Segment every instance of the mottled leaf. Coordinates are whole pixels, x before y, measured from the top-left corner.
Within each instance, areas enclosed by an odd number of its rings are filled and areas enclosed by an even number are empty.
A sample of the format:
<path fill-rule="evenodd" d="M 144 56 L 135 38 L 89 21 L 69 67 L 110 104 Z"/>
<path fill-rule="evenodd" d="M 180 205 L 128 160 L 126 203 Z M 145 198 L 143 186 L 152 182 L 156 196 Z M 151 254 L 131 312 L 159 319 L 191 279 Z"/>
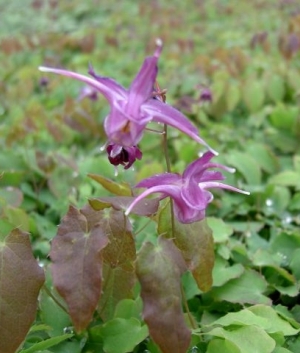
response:
<path fill-rule="evenodd" d="M 25 233 L 18 229 L 14 229 L 6 236 L 0 236 L 0 353 L 14 353 L 25 337 L 36 315 L 38 293 L 44 281 L 44 272 L 38 265 L 33 256 L 28 234 Z"/>
<path fill-rule="evenodd" d="M 121 196 L 119 197 L 105 197 L 90 199 L 89 203 L 93 209 L 97 210 L 101 210 L 111 206 L 117 210 L 121 210 L 125 211 L 134 200 L 136 198 L 132 197 Z M 131 213 L 142 216 L 150 216 L 157 212 L 158 206 L 159 206 L 159 202 L 158 198 L 154 199 L 143 199 L 138 202 L 132 209 Z"/>
<path fill-rule="evenodd" d="M 180 277 L 185 270 L 186 266 L 181 254 L 171 240 L 160 237 L 157 246 L 150 243 L 145 243 L 142 247 L 138 255 L 136 265 L 137 275 L 141 285 L 141 295 L 144 303 L 143 314 L 144 319 L 148 326 L 150 334 L 163 353 L 185 353 L 189 345 L 191 334 L 185 323 L 181 303 Z"/>
<path fill-rule="evenodd" d="M 84 215 L 82 212 L 71 206 L 67 214 L 63 219 L 58 229 L 58 233 L 52 242 L 50 256 L 53 262 L 52 267 L 53 282 L 55 287 L 67 303 L 69 310 L 75 329 L 79 332 L 86 328 L 91 320 L 99 299 L 101 291 L 102 271 L 102 262 L 101 251 L 107 244 L 108 240 L 104 230 L 99 223 L 94 218 L 88 219 L 88 214 Z"/>
<path fill-rule="evenodd" d="M 131 226 L 128 220 L 124 215 L 122 211 L 117 211 L 113 209 L 109 209 L 101 221 L 101 226 L 109 240 L 107 247 L 102 251 L 104 264 L 103 279 L 103 293 L 99 302 L 97 310 L 102 318 L 107 320 L 113 317 L 116 305 L 122 299 L 128 298 L 132 297 L 132 289 L 136 278 L 135 275 L 134 262 L 136 258 L 136 254 L 135 241 L 132 233 Z"/>
<path fill-rule="evenodd" d="M 191 271 L 199 287 L 203 291 L 209 290 L 212 284 L 212 271 L 214 263 L 214 247 L 212 233 L 211 229 L 207 225 L 206 220 L 189 224 L 183 224 L 174 219 L 174 229 L 172 232 L 172 223 L 169 206 L 168 205 L 162 209 L 159 215 L 158 224 L 158 234 L 162 234 L 169 238 L 174 238 L 174 243 L 181 252 L 188 267 Z"/>
<path fill-rule="evenodd" d="M 98 183 L 102 185 L 105 189 L 116 195 L 121 196 L 131 196 L 132 194 L 130 186 L 126 183 L 117 183 L 111 180 L 100 175 L 92 174 L 88 174 L 89 177 L 94 180 Z"/>

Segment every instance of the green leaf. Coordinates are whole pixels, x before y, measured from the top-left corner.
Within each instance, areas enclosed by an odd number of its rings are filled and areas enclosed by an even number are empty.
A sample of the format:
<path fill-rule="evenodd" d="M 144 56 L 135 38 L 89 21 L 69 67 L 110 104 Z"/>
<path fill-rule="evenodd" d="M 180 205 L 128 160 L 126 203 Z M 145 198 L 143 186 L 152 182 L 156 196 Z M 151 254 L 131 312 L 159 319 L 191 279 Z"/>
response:
<path fill-rule="evenodd" d="M 236 83 L 229 82 L 226 92 L 226 101 L 228 110 L 231 111 L 236 107 L 239 102 L 241 98 L 241 91 L 239 85 Z"/>
<path fill-rule="evenodd" d="M 136 265 L 136 272 L 141 285 L 141 296 L 144 304 L 143 313 L 144 319 L 148 326 L 150 334 L 153 339 L 163 352 L 185 353 L 189 345 L 191 337 L 191 333 L 185 323 L 184 317 L 181 304 L 181 292 L 180 277 L 187 268 L 181 254 L 171 240 L 160 237 L 156 246 L 151 243 L 144 243 L 138 254 Z"/>
<path fill-rule="evenodd" d="M 300 324 L 295 318 L 291 312 L 288 308 L 280 304 L 275 307 L 276 312 L 287 321 L 295 328 L 300 329 Z"/>
<path fill-rule="evenodd" d="M 37 302 L 39 291 L 44 282 L 44 272 L 33 257 L 29 238 L 28 234 L 18 229 L 14 229 L 5 237 L 0 237 L 0 332 L 0 352 L 10 353 L 14 353 L 24 339 L 28 331 L 36 316 Z"/>
<path fill-rule="evenodd" d="M 209 342 L 206 353 L 243 353 L 238 347 L 237 345 L 236 345 L 232 342 L 226 339 L 213 338 L 210 342 Z"/>
<path fill-rule="evenodd" d="M 116 195 L 121 196 L 130 196 L 132 195 L 130 187 L 127 183 L 117 183 L 111 180 L 100 175 L 90 174 L 88 174 L 89 177 L 94 180 L 98 183 L 102 185 L 105 189 Z"/>
<path fill-rule="evenodd" d="M 223 338 L 229 341 L 238 347 L 242 353 L 251 353 L 255 352 L 264 353 L 271 353 L 275 347 L 275 341 L 262 329 L 254 325 L 250 326 L 242 326 L 230 331 L 228 331 L 222 328 L 215 328 L 207 334 L 217 337 Z"/>
<path fill-rule="evenodd" d="M 251 270 L 246 270 L 239 278 L 233 279 L 226 283 L 222 287 L 214 288 L 208 293 L 216 300 L 220 301 L 224 300 L 230 302 L 243 304 L 247 303 L 252 304 L 271 304 L 271 300 L 262 293 L 267 289 L 267 284 L 263 277 L 255 271 Z"/>
<path fill-rule="evenodd" d="M 284 336 L 288 336 L 295 335 L 299 332 L 299 329 L 296 329 L 291 326 L 291 324 L 279 316 L 275 310 L 272 307 L 264 305 L 257 305 L 250 307 L 247 309 L 256 315 L 269 321 L 269 327 L 265 328 L 268 333 L 282 332 Z"/>
<path fill-rule="evenodd" d="M 142 301 L 140 297 L 139 296 L 136 300 L 128 299 L 124 299 L 119 302 L 116 307 L 114 317 L 116 318 L 120 318 L 129 319 L 133 317 L 139 319 L 141 318 L 142 306 Z"/>
<path fill-rule="evenodd" d="M 57 235 L 52 242 L 50 256 L 53 262 L 52 267 L 53 282 L 56 289 L 65 300 L 68 306 L 69 312 L 76 331 L 80 332 L 87 326 L 92 319 L 95 310 L 101 293 L 102 271 L 102 265 L 101 250 L 107 245 L 108 239 L 103 229 L 99 224 L 102 213 L 96 211 L 87 213 L 70 206 L 68 213 L 63 219 L 58 229 Z"/>
<path fill-rule="evenodd" d="M 295 187 L 300 188 L 300 173 L 293 171 L 289 170 L 291 171 L 284 171 L 277 174 L 269 178 L 268 183 L 276 185 L 285 186 Z"/>
<path fill-rule="evenodd" d="M 268 79 L 267 84 L 267 93 L 270 99 L 275 102 L 279 102 L 282 101 L 285 93 L 285 82 L 282 76 L 275 74 L 272 73 Z"/>
<path fill-rule="evenodd" d="M 232 279 L 240 277 L 243 273 L 244 271 L 244 267 L 240 264 L 236 263 L 231 266 L 229 266 L 228 262 L 219 257 L 217 257 L 215 261 L 215 264 L 213 270 L 213 286 L 215 287 L 219 287 L 223 285 Z"/>
<path fill-rule="evenodd" d="M 293 353 L 293 352 L 283 347 L 275 347 L 274 351 L 271 353 Z"/>
<path fill-rule="evenodd" d="M 62 335 L 50 338 L 37 343 L 32 345 L 32 346 L 24 350 L 21 350 L 20 353 L 32 353 L 42 351 L 46 349 L 54 346 L 72 337 L 74 335 L 72 334 L 66 334 Z"/>
<path fill-rule="evenodd" d="M 250 156 L 251 155 L 254 158 L 259 165 L 261 169 L 271 174 L 275 173 L 279 168 L 279 162 L 278 160 L 270 148 L 266 145 L 259 143 L 255 142 L 250 143 L 252 142 L 246 144 L 246 150 Z"/>
<path fill-rule="evenodd" d="M 292 199 L 289 204 L 288 208 L 290 209 L 288 210 L 295 211 L 299 211 L 300 209 L 300 192 L 298 192 L 293 195 Z"/>
<path fill-rule="evenodd" d="M 51 337 L 58 336 L 62 332 L 64 328 L 71 325 L 71 320 L 69 315 L 49 296 L 45 290 L 42 290 L 39 298 L 40 308 L 41 312 L 40 313 L 42 321 L 43 322 L 51 327 L 49 334 Z"/>
<path fill-rule="evenodd" d="M 262 328 L 266 330 L 271 324 L 269 323 L 267 318 L 260 317 L 256 315 L 249 310 L 245 309 L 238 312 L 230 313 L 229 313 L 217 320 L 213 322 L 210 326 L 224 326 L 222 327 L 231 326 L 248 326 L 255 325 Z"/>
<path fill-rule="evenodd" d="M 161 209 L 158 218 L 158 234 L 163 234 L 169 238 L 174 238 L 174 243 L 181 252 L 188 267 L 191 271 L 199 287 L 203 291 L 209 290 L 212 284 L 212 272 L 214 261 L 214 247 L 211 229 L 207 225 L 206 220 L 189 224 L 183 224 L 174 219 L 174 228 L 172 232 L 172 222 L 171 220 L 169 204 Z"/>
<path fill-rule="evenodd" d="M 296 119 L 299 113 L 299 108 L 296 106 L 289 106 L 285 105 L 282 103 L 278 103 L 277 105 L 272 112 L 270 116 L 270 119 L 274 127 L 281 129 L 287 130 L 292 132 L 295 126 Z"/>
<path fill-rule="evenodd" d="M 292 258 L 291 256 L 290 267 L 291 269 L 293 274 L 298 281 L 300 281 L 300 250 L 298 247 L 293 253 Z"/>
<path fill-rule="evenodd" d="M 249 154 L 236 151 L 232 151 L 228 157 L 227 156 L 228 163 L 237 169 L 237 171 L 241 173 L 249 185 L 250 184 L 255 185 L 259 185 L 261 182 L 261 171 L 255 159 L 250 155 Z"/>
<path fill-rule="evenodd" d="M 251 113 L 255 113 L 256 112 L 262 107 L 265 97 L 264 87 L 262 83 L 255 78 L 249 78 L 244 84 L 243 91 L 243 95 L 244 101 Z"/>
<path fill-rule="evenodd" d="M 207 222 L 208 226 L 212 229 L 213 238 L 215 243 L 219 243 L 226 242 L 233 233 L 233 227 L 225 223 L 222 219 L 220 219 L 213 217 L 207 217 Z"/>
<path fill-rule="evenodd" d="M 132 352 L 134 348 L 148 336 L 148 329 L 146 325 L 142 326 L 141 325 L 140 321 L 135 318 L 126 319 L 122 318 L 116 318 L 109 321 L 102 326 L 100 330 L 100 334 L 103 339 L 103 347 L 106 353 L 121 353 Z"/>

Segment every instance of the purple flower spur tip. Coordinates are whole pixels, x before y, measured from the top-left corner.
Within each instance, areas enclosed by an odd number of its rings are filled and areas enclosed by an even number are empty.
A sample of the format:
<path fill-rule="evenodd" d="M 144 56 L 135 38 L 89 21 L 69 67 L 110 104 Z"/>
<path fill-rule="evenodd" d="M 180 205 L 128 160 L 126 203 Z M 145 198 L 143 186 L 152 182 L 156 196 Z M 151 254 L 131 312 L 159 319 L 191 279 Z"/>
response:
<path fill-rule="evenodd" d="M 211 170 L 215 168 L 234 173 L 234 169 L 225 166 L 217 163 L 213 163 L 210 161 L 214 156 L 212 152 L 208 151 L 201 157 L 187 166 L 182 175 L 173 173 L 158 174 L 143 180 L 135 186 L 139 188 L 144 188 L 148 189 L 139 195 L 126 210 L 125 215 L 129 214 L 134 206 L 142 199 L 151 194 L 156 193 L 160 193 L 160 200 L 170 196 L 174 202 L 174 213 L 176 218 L 182 223 L 191 223 L 204 219 L 207 206 L 213 199 L 213 194 L 206 189 L 217 188 L 226 189 L 232 191 L 248 195 L 250 193 L 220 182 L 225 179 L 220 171 Z"/>
<path fill-rule="evenodd" d="M 157 99 L 153 96 L 153 88 L 155 86 L 158 70 L 157 64 L 162 50 L 163 44 L 161 40 L 157 38 L 156 43 L 156 48 L 153 55 L 145 58 L 143 63 L 128 89 L 125 88 L 112 78 L 104 77 L 96 74 L 91 66 L 89 69 L 89 77 L 72 71 L 41 66 L 39 71 L 53 73 L 69 77 L 80 81 L 87 85 L 100 94 L 104 96 L 110 105 L 110 111 L 104 122 L 104 128 L 109 142 L 125 147 L 137 146 L 142 137 L 147 124 L 151 121 L 169 125 L 179 130 L 201 144 L 205 146 L 215 154 L 218 154 L 211 148 L 199 137 L 198 130 L 183 114 L 171 106 L 161 100 Z"/>

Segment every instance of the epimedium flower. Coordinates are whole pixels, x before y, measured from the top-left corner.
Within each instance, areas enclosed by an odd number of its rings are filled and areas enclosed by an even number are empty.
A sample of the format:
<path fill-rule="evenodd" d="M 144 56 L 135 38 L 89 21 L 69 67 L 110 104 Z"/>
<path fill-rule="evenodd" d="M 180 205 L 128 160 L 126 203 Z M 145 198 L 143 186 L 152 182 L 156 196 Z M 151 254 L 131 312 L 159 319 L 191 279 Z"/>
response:
<path fill-rule="evenodd" d="M 170 196 L 174 202 L 174 213 L 176 218 L 182 223 L 190 223 L 199 221 L 205 218 L 205 212 L 208 205 L 213 199 L 213 194 L 206 189 L 217 188 L 229 190 L 249 195 L 249 193 L 229 185 L 224 184 L 220 181 L 224 180 L 225 178 L 220 171 L 209 170 L 215 168 L 221 169 L 233 173 L 235 170 L 220 164 L 210 162 L 214 155 L 209 150 L 201 157 L 187 166 L 182 175 L 173 173 L 158 174 L 143 180 L 136 185 L 137 188 L 147 188 L 147 190 L 137 196 L 125 212 L 125 216 L 129 214 L 134 206 L 142 199 L 151 194 L 156 193 L 161 193 L 160 200 Z"/>
<path fill-rule="evenodd" d="M 200 138 L 197 128 L 180 112 L 160 99 L 155 99 L 157 96 L 154 89 L 158 70 L 157 65 L 162 49 L 162 40 L 157 40 L 156 45 L 156 49 L 153 55 L 146 58 L 136 76 L 132 82 L 130 88 L 126 89 L 116 81 L 110 78 L 97 75 L 91 66 L 89 72 L 90 77 L 66 70 L 40 66 L 40 71 L 58 74 L 76 79 L 84 83 L 104 96 L 110 105 L 110 113 L 105 119 L 104 124 L 104 128 L 108 138 L 108 143 L 119 145 L 125 147 L 129 147 L 136 146 L 141 139 L 147 124 L 151 121 L 169 125 L 181 131 L 199 143 L 205 146 L 215 154 L 218 154 L 207 145 L 205 141 Z"/>
<path fill-rule="evenodd" d="M 124 169 L 129 169 L 136 160 L 137 159 L 141 160 L 142 156 L 142 152 L 140 150 L 137 146 L 125 147 L 119 145 L 113 144 L 109 144 L 106 148 L 106 150 L 108 154 L 108 158 L 111 164 L 115 166 L 122 165 L 124 166 Z"/>

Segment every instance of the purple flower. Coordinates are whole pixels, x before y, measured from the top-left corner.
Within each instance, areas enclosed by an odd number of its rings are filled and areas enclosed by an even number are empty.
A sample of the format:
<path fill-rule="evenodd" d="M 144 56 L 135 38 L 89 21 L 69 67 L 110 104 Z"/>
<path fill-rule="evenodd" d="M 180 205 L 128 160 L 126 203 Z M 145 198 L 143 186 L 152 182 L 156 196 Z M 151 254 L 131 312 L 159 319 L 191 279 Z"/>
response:
<path fill-rule="evenodd" d="M 157 39 L 156 48 L 154 55 L 146 58 L 130 87 L 126 89 L 114 80 L 110 78 L 96 75 L 91 67 L 89 73 L 92 77 L 85 76 L 77 73 L 65 70 L 45 67 L 38 68 L 44 72 L 50 72 L 70 77 L 83 82 L 100 93 L 106 98 L 110 105 L 110 114 L 105 118 L 104 126 L 109 142 L 125 147 L 136 146 L 141 139 L 147 124 L 152 121 L 169 125 L 181 131 L 192 138 L 199 143 L 204 145 L 210 149 L 213 153 L 217 154 L 199 137 L 197 128 L 181 113 L 177 110 L 159 99 L 154 99 L 155 94 L 154 87 L 158 70 L 157 64 L 162 48 L 162 41 Z"/>
<path fill-rule="evenodd" d="M 177 219 L 183 223 L 190 223 L 202 220 L 205 216 L 205 211 L 209 203 L 213 200 L 213 195 L 206 189 L 215 188 L 221 188 L 245 194 L 249 193 L 228 185 L 219 182 L 225 179 L 221 172 L 208 170 L 212 168 L 217 168 L 225 170 L 229 172 L 234 172 L 235 170 L 220 164 L 210 162 L 213 156 L 212 152 L 208 151 L 200 158 L 188 165 L 182 175 L 173 173 L 159 174 L 143 180 L 136 185 L 136 187 L 142 187 L 148 189 L 138 196 L 125 212 L 127 216 L 132 209 L 140 200 L 153 193 L 161 193 L 160 200 L 170 196 L 174 202 L 174 212 Z"/>
<path fill-rule="evenodd" d="M 120 165 L 120 164 L 124 166 L 124 170 L 130 168 L 135 161 L 137 159 L 141 160 L 142 156 L 142 152 L 139 149 L 139 148 L 135 146 L 127 147 L 123 147 L 119 145 L 113 144 L 109 144 L 106 148 L 106 150 L 108 154 L 108 158 L 111 164 L 116 166 Z"/>

